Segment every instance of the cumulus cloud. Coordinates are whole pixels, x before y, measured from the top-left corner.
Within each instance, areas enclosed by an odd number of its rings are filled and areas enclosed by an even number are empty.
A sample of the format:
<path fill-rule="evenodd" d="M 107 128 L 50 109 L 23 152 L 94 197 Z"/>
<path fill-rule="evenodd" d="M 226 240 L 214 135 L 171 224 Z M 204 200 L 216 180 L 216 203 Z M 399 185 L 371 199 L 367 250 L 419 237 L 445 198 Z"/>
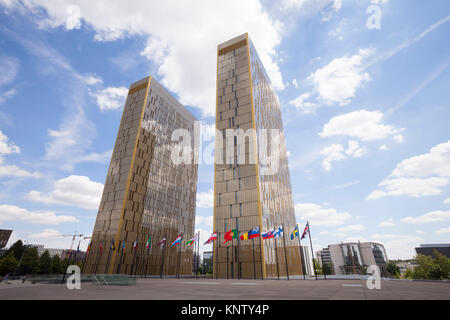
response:
<path fill-rule="evenodd" d="M 76 26 L 79 21 L 95 32 L 95 41 L 112 41 L 130 36 L 140 36 L 144 38 L 145 45 L 141 53 L 156 64 L 161 83 L 171 91 L 177 94 L 182 104 L 199 107 L 204 115 L 213 116 L 215 111 L 215 88 L 217 44 L 244 33 L 248 32 L 254 43 L 275 88 L 280 90 L 284 88 L 282 76 L 278 66 L 276 48 L 281 42 L 283 24 L 271 18 L 259 0 L 237 1 L 207 1 L 193 0 L 186 6 L 180 6 L 179 2 L 174 0 L 159 2 L 143 2 L 138 0 L 118 1 L 97 0 L 94 7 L 90 1 L 76 1 L 81 16 L 66 11 L 74 2 L 70 0 L 63 0 L 56 2 L 38 0 L 10 4 L 10 10 L 22 8 L 34 16 L 45 11 L 44 17 L 40 16 L 39 21 L 45 20 L 48 28 L 67 26 L 68 17 L 75 17 L 71 26 Z"/>
<path fill-rule="evenodd" d="M 329 120 L 324 126 L 322 130 L 319 134 L 321 137 L 348 136 L 357 138 L 363 141 L 371 141 L 383 139 L 391 137 L 396 139 L 398 143 L 400 133 L 405 129 L 397 129 L 390 125 L 384 124 L 383 121 L 384 114 L 380 111 L 357 110 L 352 112 L 336 116 Z"/>
<path fill-rule="evenodd" d="M 401 220 L 403 222 L 413 224 L 420 224 L 437 222 L 441 222 L 450 220 L 450 211 L 443 211 L 437 210 L 439 211 L 433 211 L 417 217 L 407 217 Z"/>
<path fill-rule="evenodd" d="M 371 80 L 369 73 L 364 71 L 362 64 L 363 60 L 373 54 L 373 49 L 368 48 L 366 49 L 360 49 L 358 53 L 352 56 L 346 56 L 332 60 L 329 64 L 317 70 L 310 75 L 308 79 L 314 84 L 314 91 L 318 93 L 320 100 L 329 105 L 337 104 L 342 105 L 347 105 L 356 94 L 356 90 L 367 82 Z"/>
<path fill-rule="evenodd" d="M 101 111 L 110 110 L 115 110 L 120 108 L 124 106 L 126 98 L 128 94 L 128 89 L 125 87 L 109 87 L 90 95 L 95 97 L 97 101 L 99 107 Z"/>
<path fill-rule="evenodd" d="M 13 81 L 17 74 L 19 70 L 19 63 L 17 59 L 15 58 L 4 56 L 0 56 L 0 86 L 5 85 Z"/>
<path fill-rule="evenodd" d="M 308 221 L 312 224 L 319 226 L 337 226 L 342 225 L 351 218 L 350 214 L 346 212 L 339 212 L 333 208 L 323 208 L 322 206 L 312 203 L 299 203 L 295 205 L 295 213 L 297 220 Z"/>
<path fill-rule="evenodd" d="M 324 158 L 322 161 L 322 168 L 326 171 L 330 171 L 331 169 L 331 164 L 332 162 L 346 159 L 345 155 L 343 154 L 344 150 L 343 146 L 339 144 L 334 144 L 324 148 L 320 153 Z"/>
<path fill-rule="evenodd" d="M 383 221 L 377 225 L 380 227 L 391 227 L 396 226 L 396 225 L 393 220 L 394 219 L 389 219 L 385 221 Z"/>
<path fill-rule="evenodd" d="M 213 189 L 209 189 L 209 191 L 207 192 L 197 192 L 196 202 L 196 206 L 199 208 L 212 208 L 213 206 L 214 193 Z"/>
<path fill-rule="evenodd" d="M 9 141 L 9 139 L 0 129 L 0 178 L 5 177 L 31 177 L 38 178 L 42 175 L 38 172 L 30 172 L 15 165 L 8 165 L 4 163 L 5 161 L 4 156 L 11 154 L 16 154 L 20 153 L 20 148 L 13 143 Z"/>
<path fill-rule="evenodd" d="M 318 106 L 318 104 L 311 102 L 305 101 L 311 97 L 311 93 L 305 93 L 294 99 L 290 101 L 289 100 L 289 104 L 294 106 L 298 109 L 307 114 L 310 114 L 314 112 Z"/>
<path fill-rule="evenodd" d="M 366 199 L 376 199 L 388 196 L 394 196 L 405 195 L 415 197 L 437 195 L 442 194 L 442 188 L 450 182 L 450 141 L 433 146 L 428 153 L 412 157 L 404 160 L 397 164 L 391 175 L 378 185 L 385 188 L 373 191 Z"/>
<path fill-rule="evenodd" d="M 59 204 L 68 206 L 77 207 L 89 210 L 97 210 L 99 206 L 103 189 L 103 184 L 89 180 L 89 177 L 72 175 L 70 176 L 59 180 L 54 183 L 54 189 L 50 193 L 46 194 L 34 190 L 28 193 L 28 199 L 37 202 L 48 204 Z"/>
<path fill-rule="evenodd" d="M 8 205 L 2 204 L 0 207 L 0 223 L 15 221 L 21 221 L 22 223 L 41 224 L 58 225 L 62 223 L 69 223 L 78 222 L 77 218 L 73 216 L 58 215 L 54 212 L 44 211 L 31 211 L 12 205 Z"/>

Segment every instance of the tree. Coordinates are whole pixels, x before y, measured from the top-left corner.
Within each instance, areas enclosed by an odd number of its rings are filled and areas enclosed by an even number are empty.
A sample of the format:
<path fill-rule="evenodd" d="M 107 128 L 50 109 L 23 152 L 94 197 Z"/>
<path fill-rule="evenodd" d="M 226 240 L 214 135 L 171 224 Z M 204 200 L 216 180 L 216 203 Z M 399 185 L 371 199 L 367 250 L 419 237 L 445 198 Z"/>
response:
<path fill-rule="evenodd" d="M 62 265 L 60 257 L 58 255 L 54 255 L 51 261 L 51 271 L 49 271 L 53 274 L 59 274 L 63 273 L 62 270 Z"/>
<path fill-rule="evenodd" d="M 331 263 L 323 263 L 322 270 L 325 275 L 332 275 L 333 273 L 333 264 Z"/>
<path fill-rule="evenodd" d="M 23 242 L 20 240 L 18 240 L 10 247 L 6 253 L 7 256 L 10 252 L 13 252 L 14 257 L 18 262 L 22 256 L 23 252 L 24 254 L 25 246 L 24 247 Z"/>
<path fill-rule="evenodd" d="M 386 268 L 387 270 L 393 277 L 398 278 L 399 278 L 400 274 L 400 269 L 395 263 L 395 262 L 390 260 L 386 265 Z"/>
<path fill-rule="evenodd" d="M 9 253 L 0 260 L 0 275 L 3 276 L 14 271 L 17 266 L 18 262 L 14 255 L 14 253 L 15 252 L 11 251 Z"/>
<path fill-rule="evenodd" d="M 442 279 L 446 279 L 450 278 L 450 259 L 445 256 L 437 251 L 438 250 L 433 250 L 433 254 L 435 262 L 439 267 L 441 272 L 441 277 Z"/>
<path fill-rule="evenodd" d="M 23 256 L 20 267 L 21 273 L 25 273 L 38 274 L 39 272 L 39 258 L 37 248 L 32 247 L 34 248 L 28 248 L 23 255 Z"/>
<path fill-rule="evenodd" d="M 430 273 L 432 269 L 434 262 L 432 257 L 420 254 L 417 254 L 416 258 L 415 258 L 417 266 L 414 269 L 413 274 L 413 278 L 416 279 L 430 279 Z"/>
<path fill-rule="evenodd" d="M 40 258 L 39 263 L 40 274 L 50 274 L 51 272 L 51 258 L 48 250 L 46 250 L 42 255 Z"/>
<path fill-rule="evenodd" d="M 313 260 L 314 268 L 316 275 L 322 275 L 323 273 L 322 268 L 318 262 L 314 257 Z"/>
<path fill-rule="evenodd" d="M 413 277 L 413 270 L 409 269 L 406 269 L 406 270 L 403 276 L 404 279 L 412 279 Z"/>

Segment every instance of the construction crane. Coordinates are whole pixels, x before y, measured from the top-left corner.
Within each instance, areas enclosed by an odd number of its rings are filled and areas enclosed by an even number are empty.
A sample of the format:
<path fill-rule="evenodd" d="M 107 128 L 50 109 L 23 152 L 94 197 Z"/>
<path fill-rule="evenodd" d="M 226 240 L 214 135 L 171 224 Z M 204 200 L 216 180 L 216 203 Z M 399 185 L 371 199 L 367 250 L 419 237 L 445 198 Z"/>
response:
<path fill-rule="evenodd" d="M 75 240 L 78 237 L 82 237 L 85 235 L 81 234 L 77 234 L 77 231 L 75 231 L 73 235 L 55 235 L 55 237 L 72 237 L 72 243 L 71 241 L 70 251 L 72 251 Z"/>

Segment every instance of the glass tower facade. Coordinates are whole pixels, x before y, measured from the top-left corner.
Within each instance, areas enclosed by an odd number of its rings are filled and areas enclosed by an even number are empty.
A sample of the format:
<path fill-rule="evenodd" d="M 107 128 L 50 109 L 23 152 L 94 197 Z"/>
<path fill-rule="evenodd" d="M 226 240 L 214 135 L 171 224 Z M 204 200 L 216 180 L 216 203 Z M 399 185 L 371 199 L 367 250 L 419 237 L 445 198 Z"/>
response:
<path fill-rule="evenodd" d="M 263 278 L 302 274 L 302 268 L 297 238 L 290 241 L 290 234 L 296 225 L 287 156 L 279 99 L 248 35 L 244 34 L 219 45 L 217 61 L 216 152 L 214 202 L 214 227 L 219 239 L 214 248 L 214 275 L 221 278 Z M 260 237 L 249 240 L 240 240 L 240 236 L 258 226 L 261 232 L 283 227 L 285 236 L 275 239 L 264 240 Z M 235 228 L 238 234 L 236 239 L 223 243 L 225 234 Z M 276 157 L 266 161 L 276 149 Z M 271 132 L 278 132 L 277 139 L 272 138 Z"/>
<path fill-rule="evenodd" d="M 184 246 L 184 241 L 190 239 L 194 234 L 197 176 L 198 164 L 175 164 L 171 157 L 174 144 L 171 139 L 174 129 L 186 129 L 194 140 L 194 123 L 197 119 L 174 98 L 154 78 L 148 77 L 130 85 L 129 91 L 118 132 L 92 237 L 91 245 L 83 273 L 153 275 L 192 274 L 192 247 Z M 180 234 L 184 237 L 182 243 L 174 247 L 170 247 L 170 243 Z M 168 240 L 164 246 L 157 245 L 164 237 Z"/>

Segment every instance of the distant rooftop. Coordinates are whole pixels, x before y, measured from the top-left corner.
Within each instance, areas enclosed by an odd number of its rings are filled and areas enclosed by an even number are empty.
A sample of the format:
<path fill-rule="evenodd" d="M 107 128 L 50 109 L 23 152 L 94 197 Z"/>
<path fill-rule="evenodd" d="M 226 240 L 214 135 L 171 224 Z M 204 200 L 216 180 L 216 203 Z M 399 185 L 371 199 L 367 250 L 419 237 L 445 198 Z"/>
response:
<path fill-rule="evenodd" d="M 450 247 L 450 243 L 446 243 L 448 244 L 420 244 L 420 247 L 424 248 L 437 247 Z"/>

